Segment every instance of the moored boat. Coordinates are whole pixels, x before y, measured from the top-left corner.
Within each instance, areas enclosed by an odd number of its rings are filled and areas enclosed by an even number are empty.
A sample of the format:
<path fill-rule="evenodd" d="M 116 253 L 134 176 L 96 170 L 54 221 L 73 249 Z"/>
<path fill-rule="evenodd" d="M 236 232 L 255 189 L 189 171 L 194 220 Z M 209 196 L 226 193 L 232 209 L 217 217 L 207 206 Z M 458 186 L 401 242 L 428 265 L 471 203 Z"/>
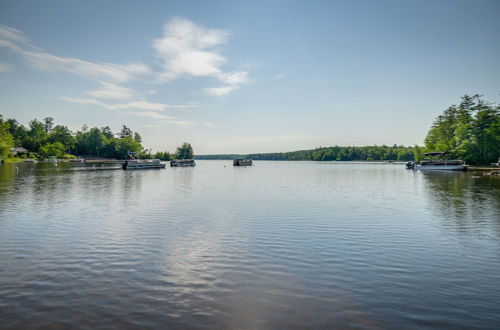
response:
<path fill-rule="evenodd" d="M 252 160 L 248 159 L 234 159 L 233 162 L 233 166 L 252 166 Z"/>
<path fill-rule="evenodd" d="M 442 170 L 463 171 L 467 170 L 468 167 L 463 160 L 448 160 L 442 159 L 433 158 L 429 159 L 425 159 L 419 162 L 406 162 L 406 169 L 432 170 Z M 443 156 L 449 153 L 447 152 L 431 152 L 423 154 L 427 157 Z"/>
<path fill-rule="evenodd" d="M 182 167 L 195 166 L 196 164 L 194 160 L 195 159 L 178 159 L 174 160 L 171 160 L 170 162 L 170 166 L 173 167 Z"/>
<path fill-rule="evenodd" d="M 167 164 L 161 163 L 159 159 L 147 160 L 142 160 L 132 159 L 134 160 L 129 160 L 125 161 L 122 165 L 123 170 L 130 170 L 151 169 L 156 169 L 165 168 Z"/>

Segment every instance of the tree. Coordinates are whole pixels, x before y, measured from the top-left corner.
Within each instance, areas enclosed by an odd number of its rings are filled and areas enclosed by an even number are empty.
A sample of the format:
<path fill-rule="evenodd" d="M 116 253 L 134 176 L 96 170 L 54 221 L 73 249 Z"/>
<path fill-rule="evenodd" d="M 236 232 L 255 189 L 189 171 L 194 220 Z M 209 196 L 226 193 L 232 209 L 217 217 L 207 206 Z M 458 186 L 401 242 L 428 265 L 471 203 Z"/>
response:
<path fill-rule="evenodd" d="M 424 158 L 424 148 L 421 147 L 417 145 L 415 145 L 413 149 L 413 153 L 415 161 L 419 162 L 420 161 Z"/>
<path fill-rule="evenodd" d="M 445 110 L 434 122 L 425 139 L 425 146 L 428 151 L 446 151 L 450 153 L 450 157 L 459 158 L 471 163 L 482 164 L 487 164 L 497 160 L 500 153 L 500 117 L 498 105 L 496 107 L 481 100 L 481 96 L 477 94 L 473 96 L 464 95 L 461 100 L 458 106 L 454 105 Z"/>
<path fill-rule="evenodd" d="M 75 139 L 71 133 L 71 132 L 66 126 L 58 125 L 52 129 L 52 130 L 48 137 L 48 142 L 52 143 L 59 142 L 63 144 L 68 152 L 75 147 Z"/>
<path fill-rule="evenodd" d="M 40 156 L 48 158 L 49 157 L 55 157 L 60 158 L 64 156 L 65 154 L 65 147 L 62 143 L 58 142 L 54 142 L 56 143 L 47 143 L 40 147 L 41 148 L 37 151 Z"/>
<path fill-rule="evenodd" d="M 46 143 L 48 135 L 45 129 L 45 125 L 41 122 L 35 119 L 29 122 L 29 129 L 27 132 L 27 136 L 23 146 L 29 150 L 36 152 L 42 145 Z"/>
<path fill-rule="evenodd" d="M 138 134 L 140 133 L 135 132 L 134 135 L 134 140 L 140 144 L 142 143 L 142 139 L 140 135 Z"/>
<path fill-rule="evenodd" d="M 116 142 L 115 157 L 120 159 L 124 159 L 128 157 L 128 152 L 133 152 L 137 153 L 141 151 L 141 146 L 140 144 L 129 137 L 125 138 L 117 139 Z"/>
<path fill-rule="evenodd" d="M 123 126 L 119 134 L 119 137 L 123 139 L 124 138 L 132 137 L 133 132 L 132 131 L 131 129 L 124 125 Z"/>
<path fill-rule="evenodd" d="M 165 161 L 168 161 L 174 159 L 174 155 L 166 151 L 164 152 L 158 152 L 155 154 L 155 158 L 158 159 Z"/>
<path fill-rule="evenodd" d="M 106 138 L 110 139 L 114 138 L 114 135 L 111 130 L 109 126 L 106 126 L 101 128 L 101 132 L 106 136 Z"/>
<path fill-rule="evenodd" d="M 95 127 L 91 129 L 90 130 L 87 136 L 86 135 L 89 150 L 92 155 L 94 155 L 99 156 L 99 152 L 102 147 L 104 146 L 106 138 L 102 132 L 96 127 Z"/>
<path fill-rule="evenodd" d="M 10 127 L 9 123 L 4 121 L 2 115 L 0 115 L 0 157 L 3 157 L 8 155 L 10 151 L 10 150 L 14 145 L 14 140 L 10 132 L 9 131 L 9 127 Z"/>
<path fill-rule="evenodd" d="M 51 117 L 47 117 L 43 119 L 44 123 L 44 128 L 46 133 L 50 133 L 52 130 L 53 125 L 54 121 L 54 118 Z"/>
<path fill-rule="evenodd" d="M 13 119 L 7 119 L 6 121 L 9 125 L 9 131 L 12 136 L 14 140 L 14 145 L 17 146 L 24 146 L 27 136 L 27 131 L 25 127 L 17 122 L 17 120 Z"/>
<path fill-rule="evenodd" d="M 181 146 L 177 148 L 176 153 L 175 155 L 177 159 L 192 159 L 194 156 L 192 147 L 189 143 L 185 142 Z"/>

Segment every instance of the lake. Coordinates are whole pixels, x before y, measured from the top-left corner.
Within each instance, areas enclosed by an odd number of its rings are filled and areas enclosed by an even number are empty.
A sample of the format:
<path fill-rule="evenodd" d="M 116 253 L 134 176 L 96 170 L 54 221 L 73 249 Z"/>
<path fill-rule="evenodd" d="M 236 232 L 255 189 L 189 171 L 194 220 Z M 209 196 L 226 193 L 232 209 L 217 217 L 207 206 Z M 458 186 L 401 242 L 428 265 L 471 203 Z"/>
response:
<path fill-rule="evenodd" d="M 227 328 L 236 329 L 333 328 L 380 329 L 464 328 L 500 329 L 500 178 L 469 173 L 425 172 L 406 170 L 403 165 L 339 163 L 255 161 L 253 167 L 233 167 L 231 161 L 197 161 L 197 167 L 141 171 L 127 171 L 83 164 L 0 164 L 0 328 L 50 329 L 139 328 Z"/>

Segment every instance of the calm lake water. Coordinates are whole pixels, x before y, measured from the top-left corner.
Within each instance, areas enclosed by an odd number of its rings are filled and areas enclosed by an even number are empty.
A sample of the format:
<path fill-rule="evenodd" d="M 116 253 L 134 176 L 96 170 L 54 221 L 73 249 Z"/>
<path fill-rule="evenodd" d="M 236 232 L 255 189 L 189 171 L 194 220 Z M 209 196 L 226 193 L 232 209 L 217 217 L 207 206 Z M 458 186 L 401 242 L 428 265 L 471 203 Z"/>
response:
<path fill-rule="evenodd" d="M 472 173 L 428 173 L 406 170 L 403 165 L 295 162 L 255 162 L 253 167 L 237 168 L 229 161 L 198 161 L 196 168 L 169 168 L 162 170 L 134 171 L 110 170 L 70 164 L 0 164 L 0 328 L 94 329 L 99 328 L 233 328 L 249 329 L 317 328 L 414 329 L 471 328 L 500 329 L 500 178 L 483 176 Z"/>

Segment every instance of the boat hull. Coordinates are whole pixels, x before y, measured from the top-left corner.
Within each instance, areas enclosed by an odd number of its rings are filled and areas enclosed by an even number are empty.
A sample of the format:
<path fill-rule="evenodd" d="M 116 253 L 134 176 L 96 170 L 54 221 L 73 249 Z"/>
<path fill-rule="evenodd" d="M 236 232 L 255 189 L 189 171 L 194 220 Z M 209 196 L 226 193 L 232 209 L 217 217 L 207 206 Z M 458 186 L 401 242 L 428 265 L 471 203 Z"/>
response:
<path fill-rule="evenodd" d="M 416 168 L 423 171 L 442 170 L 459 171 L 463 171 L 467 170 L 467 165 L 417 165 Z"/>
<path fill-rule="evenodd" d="M 124 170 L 136 170 L 155 169 L 163 169 L 167 166 L 166 165 L 159 162 L 159 160 L 149 161 L 138 161 L 132 160 L 134 161 L 127 161 L 122 164 L 123 171 Z"/>
<path fill-rule="evenodd" d="M 190 159 L 191 160 L 173 160 L 170 162 L 170 166 L 173 167 L 186 167 L 195 166 L 196 164 L 194 160 Z"/>
<path fill-rule="evenodd" d="M 252 166 L 252 160 L 247 160 L 239 159 L 235 159 L 237 160 L 233 160 L 233 166 Z"/>

